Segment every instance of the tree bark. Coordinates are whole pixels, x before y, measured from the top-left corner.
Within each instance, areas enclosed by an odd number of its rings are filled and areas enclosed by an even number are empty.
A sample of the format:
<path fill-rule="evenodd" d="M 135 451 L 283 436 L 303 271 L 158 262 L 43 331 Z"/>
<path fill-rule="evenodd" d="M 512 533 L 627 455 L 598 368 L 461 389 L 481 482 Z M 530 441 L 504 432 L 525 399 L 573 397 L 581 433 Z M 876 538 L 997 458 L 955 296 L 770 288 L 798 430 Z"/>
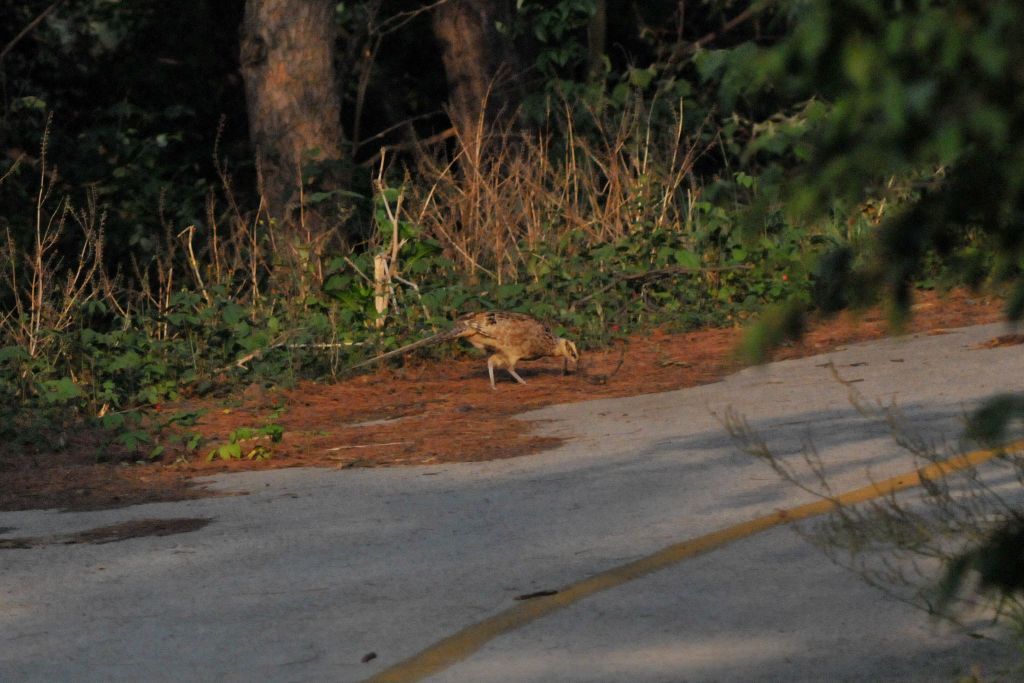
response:
<path fill-rule="evenodd" d="M 262 175 L 262 189 L 270 215 L 295 228 L 294 214 L 299 205 L 299 189 L 303 176 L 303 163 L 310 161 L 324 162 L 327 177 L 318 178 L 322 185 L 337 187 L 343 182 L 336 163 L 342 159 L 341 105 L 337 89 L 334 56 L 336 33 L 333 2 L 329 0 L 247 0 L 241 30 L 240 62 L 245 85 L 250 137 Z M 318 233 L 326 227 L 317 212 L 307 207 L 303 214 L 307 227 Z"/>
<path fill-rule="evenodd" d="M 499 22 L 510 25 L 512 13 L 508 0 L 450 0 L 436 7 L 433 14 L 433 31 L 441 47 L 448 86 L 448 111 L 450 119 L 465 147 L 474 150 L 479 134 L 485 135 L 496 127 L 512 121 L 521 100 L 518 59 L 510 40 L 499 32 L 497 26 Z"/>

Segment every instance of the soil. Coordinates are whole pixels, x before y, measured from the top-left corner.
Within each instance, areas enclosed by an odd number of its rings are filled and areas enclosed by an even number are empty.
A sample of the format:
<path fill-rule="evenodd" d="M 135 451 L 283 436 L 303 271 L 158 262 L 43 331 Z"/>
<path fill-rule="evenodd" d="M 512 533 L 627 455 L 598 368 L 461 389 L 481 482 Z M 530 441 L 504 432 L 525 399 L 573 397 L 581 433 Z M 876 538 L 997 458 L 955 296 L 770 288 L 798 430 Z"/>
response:
<path fill-rule="evenodd" d="M 341 468 L 418 465 L 487 460 L 528 455 L 555 446 L 559 440 L 535 435 L 515 415 L 525 410 L 553 404 L 664 391 L 715 382 L 741 367 L 733 356 L 741 331 L 738 327 L 673 333 L 658 330 L 629 338 L 624 344 L 585 353 L 583 371 L 563 377 L 560 360 L 549 359 L 525 364 L 517 368 L 528 384 L 517 385 L 501 370 L 497 390 L 490 389 L 485 364 L 479 356 L 443 361 L 407 357 L 403 367 L 380 369 L 333 384 L 303 383 L 292 389 L 266 391 L 255 385 L 241 392 L 234 408 L 209 400 L 162 407 L 163 411 L 198 410 L 203 413 L 195 427 L 206 439 L 199 453 L 184 457 L 168 454 L 158 463 L 96 463 L 96 435 L 76 434 L 62 450 L 52 453 L 12 454 L 0 461 L 0 510 L 55 508 L 70 510 L 115 507 L 212 495 L 193 482 L 194 477 L 232 471 L 303 466 Z M 907 331 L 941 334 L 945 329 L 1002 320 L 1004 303 L 998 299 L 956 291 L 944 294 L 920 293 Z M 774 360 L 818 354 L 854 342 L 886 336 L 886 317 L 875 310 L 813 322 L 802 341 L 782 348 L 773 355 Z M 270 458 L 207 462 L 205 455 L 238 427 L 258 427 L 271 422 L 285 429 L 282 441 L 259 440 L 242 443 L 244 454 L 259 446 L 269 450 Z M 1024 341 L 1006 336 L 991 343 L 1004 344 Z"/>

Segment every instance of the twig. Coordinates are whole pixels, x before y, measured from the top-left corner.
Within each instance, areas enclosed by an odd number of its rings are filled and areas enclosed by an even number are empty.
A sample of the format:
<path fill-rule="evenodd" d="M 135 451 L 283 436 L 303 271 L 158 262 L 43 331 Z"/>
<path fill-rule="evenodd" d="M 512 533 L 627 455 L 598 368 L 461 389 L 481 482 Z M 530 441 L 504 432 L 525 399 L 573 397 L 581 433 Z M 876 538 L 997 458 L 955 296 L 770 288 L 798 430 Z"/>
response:
<path fill-rule="evenodd" d="M 215 370 L 213 374 L 218 374 L 236 367 L 247 370 L 246 363 L 259 358 L 266 352 L 279 348 L 286 347 L 288 343 L 281 341 L 268 346 L 256 349 L 249 353 L 237 359 L 231 363 L 221 368 Z"/>
<path fill-rule="evenodd" d="M 187 234 L 187 243 L 189 258 L 189 262 L 198 285 L 208 305 L 213 305 L 212 298 L 206 288 L 201 275 L 197 259 L 194 252 L 193 245 L 193 238 L 197 227 L 193 224 L 181 231 L 178 235 L 179 239 Z"/>
<path fill-rule="evenodd" d="M 331 452 L 348 449 L 355 449 L 376 447 L 398 445 L 413 443 L 413 441 L 397 441 L 393 442 L 388 442 L 364 444 L 347 445 L 334 447 L 326 449 L 327 451 Z"/>
<path fill-rule="evenodd" d="M 320 350 L 345 348 L 365 345 L 365 342 L 315 343 L 288 343 L 281 341 L 268 346 L 253 350 L 252 352 L 238 358 L 231 363 L 215 370 L 213 374 L 218 374 L 234 368 L 239 368 L 248 370 L 246 364 L 263 356 L 266 352 L 281 348 L 292 349 L 322 349 Z"/>
<path fill-rule="evenodd" d="M 356 346 L 361 346 L 365 345 L 365 342 L 358 342 L 351 341 L 347 342 L 342 342 L 330 343 L 326 342 L 318 343 L 305 343 L 287 344 L 283 346 L 290 349 L 297 348 L 324 349 L 329 349 L 344 348 Z"/>
<path fill-rule="evenodd" d="M 427 320 L 431 320 L 431 314 L 428 308 L 424 302 L 419 287 L 416 283 L 394 274 L 391 274 L 393 278 L 403 284 L 413 289 L 420 303 L 422 309 Z"/>
<path fill-rule="evenodd" d="M 365 274 L 347 255 L 342 259 L 350 266 L 365 280 L 371 285 L 375 282 Z"/>
<path fill-rule="evenodd" d="M 439 6 L 447 3 L 450 0 L 438 0 L 430 4 L 410 11 L 399 12 L 381 22 L 377 28 L 377 30 L 382 36 L 397 30 L 421 14 L 435 9 Z"/>
<path fill-rule="evenodd" d="M 351 138 L 351 154 L 354 155 L 361 145 L 360 134 L 363 110 L 371 76 L 373 71 L 372 67 L 382 41 L 382 34 L 378 34 L 375 38 L 371 40 L 372 47 L 368 47 L 365 51 L 366 58 L 362 65 L 362 71 L 358 77 Z"/>
<path fill-rule="evenodd" d="M 404 143 L 398 143 L 382 146 L 381 150 L 368 159 L 358 164 L 362 167 L 374 166 L 387 152 L 414 149 L 424 146 L 435 144 L 456 136 L 456 131 L 453 127 L 449 129 L 423 139 L 419 139 Z"/>
<path fill-rule="evenodd" d="M 12 165 L 0 176 L 0 185 L 20 167 L 21 163 L 26 156 L 25 153 L 20 153 L 13 161 Z"/>
<path fill-rule="evenodd" d="M 10 41 L 4 47 L 0 52 L 0 63 L 2 63 L 7 54 L 22 40 L 39 26 L 42 21 L 60 6 L 66 2 L 66 0 L 56 0 L 38 15 Z"/>
<path fill-rule="evenodd" d="M 730 20 L 724 23 L 720 29 L 708 33 L 694 41 L 678 47 L 674 49 L 668 60 L 670 62 L 697 51 L 718 38 L 723 34 L 727 33 L 748 20 L 771 4 L 774 0 L 765 0 L 761 2 L 756 2 Z"/>
<path fill-rule="evenodd" d="M 394 124 L 367 138 L 363 138 L 360 142 L 360 147 L 364 146 L 372 141 L 386 137 L 390 133 L 401 128 L 408 127 L 414 122 L 433 117 L 441 116 L 444 112 L 441 110 L 437 110 L 423 114 L 420 114 L 406 119 L 398 123 Z"/>
<path fill-rule="evenodd" d="M 579 369 L 580 375 L 587 381 L 593 384 L 607 384 L 610 379 L 616 375 L 623 365 L 629 341 L 624 340 L 620 349 L 620 356 L 616 366 L 610 373 L 592 375 L 585 371 L 582 365 Z"/>

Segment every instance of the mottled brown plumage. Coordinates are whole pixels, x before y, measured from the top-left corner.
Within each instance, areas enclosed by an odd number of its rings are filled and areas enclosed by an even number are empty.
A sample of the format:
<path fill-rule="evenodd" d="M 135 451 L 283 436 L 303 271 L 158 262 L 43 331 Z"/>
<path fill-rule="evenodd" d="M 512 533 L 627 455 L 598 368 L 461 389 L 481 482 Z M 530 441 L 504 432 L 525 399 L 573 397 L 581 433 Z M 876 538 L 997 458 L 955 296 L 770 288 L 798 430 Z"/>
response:
<path fill-rule="evenodd" d="M 495 389 L 494 368 L 505 368 L 521 385 L 526 383 L 515 370 L 516 363 L 521 360 L 533 360 L 544 357 L 564 357 L 563 371 L 567 371 L 569 360 L 578 363 L 579 355 L 575 345 L 572 341 L 556 337 L 545 324 L 526 314 L 512 312 L 492 311 L 466 314 L 457 319 L 451 329 L 418 341 L 351 367 L 356 368 L 414 350 L 429 345 L 455 339 L 465 339 L 476 348 L 491 352 L 487 362 L 491 386 Z"/>

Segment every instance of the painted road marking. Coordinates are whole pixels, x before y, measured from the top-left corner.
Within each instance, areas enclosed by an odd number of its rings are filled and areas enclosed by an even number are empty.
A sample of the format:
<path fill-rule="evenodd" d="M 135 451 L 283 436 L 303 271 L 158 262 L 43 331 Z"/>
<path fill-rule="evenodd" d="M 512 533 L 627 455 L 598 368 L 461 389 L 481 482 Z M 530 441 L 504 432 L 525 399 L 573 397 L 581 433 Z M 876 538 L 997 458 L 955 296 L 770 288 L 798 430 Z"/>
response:
<path fill-rule="evenodd" d="M 403 661 L 398 663 L 367 679 L 367 683 L 409 683 L 422 680 L 467 658 L 493 639 L 551 613 L 569 606 L 589 596 L 618 586 L 680 562 L 774 527 L 828 513 L 842 505 L 850 505 L 877 498 L 920 485 L 923 480 L 935 480 L 954 472 L 975 466 L 1006 452 L 1024 449 L 1024 439 L 997 449 L 976 451 L 955 456 L 931 465 L 825 499 L 775 512 L 692 539 L 674 544 L 647 556 L 600 573 L 562 589 L 556 594 L 521 602 L 491 617 L 467 627 Z"/>

